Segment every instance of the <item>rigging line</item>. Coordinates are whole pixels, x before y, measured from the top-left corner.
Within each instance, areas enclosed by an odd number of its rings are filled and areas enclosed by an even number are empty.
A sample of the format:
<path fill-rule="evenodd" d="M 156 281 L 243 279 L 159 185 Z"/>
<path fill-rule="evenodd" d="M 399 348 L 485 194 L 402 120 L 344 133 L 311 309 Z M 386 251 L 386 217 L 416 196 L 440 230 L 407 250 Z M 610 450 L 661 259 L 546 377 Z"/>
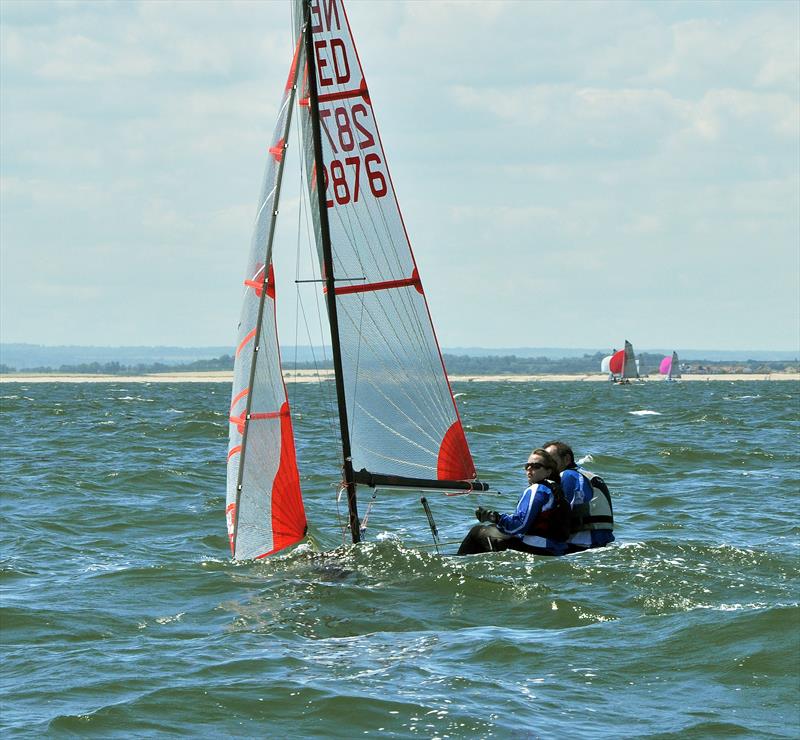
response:
<path fill-rule="evenodd" d="M 299 199 L 297 240 L 296 244 L 297 262 L 300 263 L 301 245 L 303 233 L 305 234 L 309 258 L 308 263 L 312 269 L 312 274 L 316 274 L 317 256 L 312 245 L 312 235 L 309 175 L 308 169 L 309 155 L 307 151 L 309 147 L 305 146 L 305 132 L 306 124 L 301 121 L 302 125 L 295 126 L 299 151 L 304 153 L 299 159 L 300 190 Z M 323 403 L 325 419 L 331 432 L 335 432 L 333 407 L 334 403 L 331 389 L 322 380 L 320 363 L 316 352 L 304 301 L 296 280 L 295 288 L 299 306 L 296 321 L 299 325 L 299 315 L 301 311 L 312 359 L 312 364 L 316 372 L 317 384 Z M 326 358 L 325 339 L 318 294 L 315 290 L 314 295 L 319 336 L 322 343 L 323 362 Z M 307 115 L 307 109 L 300 108 L 298 118 Z M 295 333 L 299 338 L 299 330 Z"/>
<path fill-rule="evenodd" d="M 298 201 L 297 228 L 297 237 L 295 245 L 295 294 L 294 339 L 294 355 L 293 368 L 295 372 L 295 378 L 292 385 L 297 387 L 297 372 L 298 368 L 300 312 L 305 310 L 302 305 L 302 298 L 297 281 L 300 273 L 301 251 L 300 247 L 302 232 L 302 226 L 305 203 L 303 196 L 303 178 L 304 172 L 303 143 L 300 120 L 303 111 L 297 111 L 296 124 L 293 128 L 299 155 L 297 159 L 297 174 L 300 187 Z M 294 3 L 292 6 L 292 29 L 301 24 L 297 22 Z M 305 66 L 305 53 L 303 49 L 297 63 Z M 310 341 L 312 352 L 313 361 L 313 345 Z"/>
<path fill-rule="evenodd" d="M 317 230 L 310 224 L 312 207 L 312 200 L 317 201 L 316 192 L 312 193 L 312 186 L 311 173 L 313 157 L 310 135 L 311 126 L 310 122 L 302 125 L 302 133 L 308 140 L 308 145 L 304 146 L 306 166 L 303 171 L 303 182 L 306 186 L 301 189 L 302 195 L 302 201 L 305 209 L 307 244 L 310 258 L 309 263 L 312 268 L 312 273 L 316 278 L 318 262 L 323 258 L 316 247 L 316 238 L 312 244 L 311 233 Z M 318 325 L 320 336 L 322 340 L 323 360 L 327 361 L 327 353 L 324 341 L 325 333 L 324 323 L 322 319 L 323 311 L 321 310 L 319 293 L 315 291 L 314 295 L 317 309 Z M 307 118 L 310 117 L 309 109 L 303 109 L 300 114 Z"/>
<path fill-rule="evenodd" d="M 333 416 L 333 400 L 329 385 L 323 382 L 320 364 L 318 363 L 306 310 L 305 303 L 300 296 L 299 286 L 297 286 L 299 301 L 299 311 L 302 315 L 304 325 L 311 352 L 312 358 L 317 380 L 317 386 L 322 396 L 324 408 L 326 412 L 324 415 L 330 432 L 335 435 L 336 431 Z"/>
<path fill-rule="evenodd" d="M 337 520 L 339 523 L 337 528 L 340 530 L 342 538 L 342 545 L 344 546 L 347 544 L 346 539 L 346 534 L 350 529 L 348 517 L 348 524 L 343 524 L 343 518 L 340 509 L 340 497 L 342 492 L 346 492 L 347 488 L 340 485 L 335 497 L 334 496 L 337 515 Z"/>
<path fill-rule="evenodd" d="M 361 521 L 361 529 L 362 533 L 367 529 L 368 523 L 368 519 L 374 504 L 376 502 L 378 489 L 373 487 L 373 491 L 364 516 Z"/>
<path fill-rule="evenodd" d="M 314 366 L 317 373 L 317 384 L 325 405 L 326 419 L 329 430 L 335 435 L 337 431 L 335 405 L 335 394 L 330 385 L 322 382 L 321 371 L 305 311 L 305 306 L 303 306 L 305 323 Z M 308 249 L 309 263 L 314 277 L 317 273 L 319 255 L 311 238 L 313 224 L 311 224 L 311 193 L 307 168 L 303 172 L 301 185 L 301 198 L 305 220 L 306 245 Z M 325 342 L 325 332 L 320 301 L 320 291 L 313 290 L 313 294 L 320 340 L 322 344 L 322 359 L 326 364 L 328 360 Z M 304 182 L 307 187 L 302 187 Z"/>

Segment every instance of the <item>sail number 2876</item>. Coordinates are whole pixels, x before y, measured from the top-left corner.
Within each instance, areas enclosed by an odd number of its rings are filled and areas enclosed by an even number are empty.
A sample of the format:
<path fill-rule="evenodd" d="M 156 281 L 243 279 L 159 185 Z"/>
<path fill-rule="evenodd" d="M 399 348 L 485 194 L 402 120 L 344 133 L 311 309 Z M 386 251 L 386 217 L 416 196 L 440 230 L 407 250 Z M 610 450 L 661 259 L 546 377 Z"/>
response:
<path fill-rule="evenodd" d="M 367 119 L 369 115 L 365 106 L 359 103 L 351 107 L 350 111 L 344 106 L 328 109 L 320 109 L 320 119 L 321 127 L 328 140 L 333 154 L 346 154 L 358 150 L 354 156 L 345 156 L 331 159 L 324 171 L 326 190 L 331 187 L 333 198 L 326 200 L 326 206 L 330 208 L 336 204 L 345 205 L 351 202 L 358 202 L 362 182 L 361 163 L 372 195 L 377 198 L 384 197 L 388 191 L 386 179 L 380 168 L 382 163 L 379 153 L 371 152 L 359 156 L 364 150 L 374 148 L 376 143 L 373 134 L 359 121 L 359 117 Z"/>

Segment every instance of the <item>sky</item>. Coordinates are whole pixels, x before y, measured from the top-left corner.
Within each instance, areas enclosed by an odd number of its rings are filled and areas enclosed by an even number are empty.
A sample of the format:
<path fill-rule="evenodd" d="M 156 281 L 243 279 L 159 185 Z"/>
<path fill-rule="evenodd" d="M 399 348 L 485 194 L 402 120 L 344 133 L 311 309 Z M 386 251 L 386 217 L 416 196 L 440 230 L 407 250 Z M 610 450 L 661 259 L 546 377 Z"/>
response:
<path fill-rule="evenodd" d="M 360 2 L 345 3 L 396 190 L 441 346 L 618 348 L 627 337 L 637 348 L 800 350 L 800 2 Z M 277 2 L 16 2 L 1 0 L 0 10 L 0 341 L 44 344 L 222 346 L 235 343 L 243 276 L 265 156 L 293 49 L 289 0 Z M 279 312 L 284 342 L 297 323 Z M 287 225 L 298 198 L 284 191 Z"/>

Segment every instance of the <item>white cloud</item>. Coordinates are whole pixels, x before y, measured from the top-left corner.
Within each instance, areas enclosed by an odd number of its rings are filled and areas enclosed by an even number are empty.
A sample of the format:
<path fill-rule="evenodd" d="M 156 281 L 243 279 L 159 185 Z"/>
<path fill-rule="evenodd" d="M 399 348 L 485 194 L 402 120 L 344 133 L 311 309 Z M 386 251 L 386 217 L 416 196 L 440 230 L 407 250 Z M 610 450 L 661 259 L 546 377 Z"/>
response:
<path fill-rule="evenodd" d="M 442 344 L 518 344 L 525 327 L 527 286 L 519 265 L 536 265 L 552 289 L 572 274 L 613 288 L 630 281 L 643 316 L 663 275 L 675 274 L 682 287 L 720 305 L 731 291 L 758 301 L 780 301 L 757 281 L 796 295 L 800 138 L 798 25 L 800 8 L 796 3 L 684 3 L 416 2 L 412 3 L 349 3 L 348 13 L 377 108 L 376 114 Z M 105 317 L 90 341 L 105 341 L 224 344 L 237 316 L 240 281 L 265 154 L 292 50 L 287 2 L 10 3 L 4 0 L 0 32 L 3 288 L 0 292 L 4 339 L 11 325 L 29 340 L 49 328 L 48 317 L 63 309 L 59 332 L 78 343 L 96 306 L 125 299 Z M 743 307 L 728 323 L 720 314 L 712 331 L 721 344 L 768 342 L 784 348 L 797 329 L 797 318 L 750 327 Z M 610 311 L 619 309 L 616 296 L 601 304 L 579 300 L 567 309 L 570 321 L 587 332 L 577 343 L 592 345 Z M 733 251 L 751 252 L 755 244 L 770 265 L 792 265 L 775 276 L 761 262 L 748 272 L 729 265 Z M 481 301 L 448 299 L 460 284 L 474 284 L 479 275 Z M 20 287 L 38 264 L 35 307 Z M 163 318 L 195 304 L 179 331 Z M 66 284 L 75 286 L 74 313 L 60 292 Z M 689 330 L 660 318 L 664 332 Z M 716 285 L 702 284 L 710 272 L 724 276 Z M 287 188 L 284 219 L 293 219 Z M 700 298 L 686 304 L 700 311 Z M 785 314 L 797 305 L 784 300 Z"/>

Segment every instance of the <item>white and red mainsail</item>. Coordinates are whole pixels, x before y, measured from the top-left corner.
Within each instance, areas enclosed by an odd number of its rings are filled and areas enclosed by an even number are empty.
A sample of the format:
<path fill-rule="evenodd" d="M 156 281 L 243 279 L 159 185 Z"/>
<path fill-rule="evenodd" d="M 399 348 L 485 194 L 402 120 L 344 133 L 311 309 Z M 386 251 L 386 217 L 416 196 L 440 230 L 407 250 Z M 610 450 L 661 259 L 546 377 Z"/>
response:
<path fill-rule="evenodd" d="M 376 122 L 368 88 L 341 0 L 295 0 L 295 30 L 299 36 L 306 16 L 309 21 L 317 101 L 311 99 L 307 74 L 298 92 L 303 136 L 303 153 L 315 222 L 317 244 L 325 276 L 333 279 L 335 304 L 351 461 L 356 482 L 369 484 L 402 484 L 403 480 L 473 482 L 476 472 L 451 391 L 428 310 L 423 287 L 400 212 Z M 315 115 L 319 120 L 325 213 L 320 210 L 313 131 Z M 327 264 L 322 250 L 328 231 L 331 257 Z M 326 264 L 333 268 L 333 276 L 325 274 Z"/>
<path fill-rule="evenodd" d="M 226 508 L 226 518 L 232 554 L 237 559 L 259 558 L 298 542 L 305 534 L 306 522 L 299 481 L 289 404 L 282 376 L 275 315 L 275 283 L 272 265 L 272 237 L 274 233 L 284 156 L 291 115 L 297 71 L 305 58 L 299 43 L 280 105 L 278 118 L 268 149 L 265 173 L 260 195 L 244 282 L 244 295 L 238 331 L 230 412 Z"/>

